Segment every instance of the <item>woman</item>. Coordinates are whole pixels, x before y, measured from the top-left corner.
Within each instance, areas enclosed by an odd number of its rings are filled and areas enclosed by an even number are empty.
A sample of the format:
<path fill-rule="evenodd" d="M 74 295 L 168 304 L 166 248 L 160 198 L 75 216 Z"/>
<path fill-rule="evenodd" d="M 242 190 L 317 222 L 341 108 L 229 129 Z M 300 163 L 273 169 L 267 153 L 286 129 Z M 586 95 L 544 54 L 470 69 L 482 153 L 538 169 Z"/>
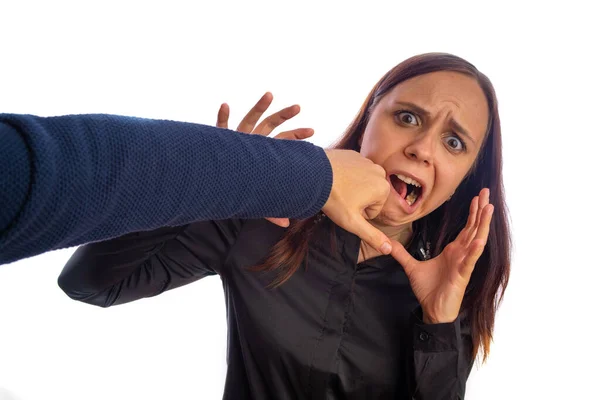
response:
<path fill-rule="evenodd" d="M 224 399 L 334 399 L 443 399 L 464 398 L 466 380 L 478 352 L 488 355 L 496 309 L 509 276 L 509 237 L 502 185 L 500 127 L 494 90 L 488 79 L 465 60 L 446 54 L 427 54 L 407 59 L 387 73 L 373 89 L 337 147 L 356 150 L 384 168 L 393 190 L 372 224 L 397 241 L 391 256 L 384 256 L 320 215 L 301 221 L 293 221 L 288 230 L 262 220 L 221 220 L 137 233 L 80 248 L 65 267 L 58 283 L 71 298 L 105 307 L 155 295 L 210 275 L 219 274 L 224 286 L 228 316 L 228 368 Z"/>

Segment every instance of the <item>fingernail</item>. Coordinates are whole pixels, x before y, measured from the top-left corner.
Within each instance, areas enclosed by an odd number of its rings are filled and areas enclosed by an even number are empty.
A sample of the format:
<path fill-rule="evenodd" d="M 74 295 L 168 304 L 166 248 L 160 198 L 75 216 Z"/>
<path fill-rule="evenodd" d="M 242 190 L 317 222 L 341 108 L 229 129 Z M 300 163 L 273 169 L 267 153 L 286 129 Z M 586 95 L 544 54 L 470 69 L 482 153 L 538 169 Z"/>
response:
<path fill-rule="evenodd" d="M 387 254 L 391 253 L 392 249 L 391 243 L 385 242 L 381 247 L 380 249 L 382 253 L 387 255 Z"/>

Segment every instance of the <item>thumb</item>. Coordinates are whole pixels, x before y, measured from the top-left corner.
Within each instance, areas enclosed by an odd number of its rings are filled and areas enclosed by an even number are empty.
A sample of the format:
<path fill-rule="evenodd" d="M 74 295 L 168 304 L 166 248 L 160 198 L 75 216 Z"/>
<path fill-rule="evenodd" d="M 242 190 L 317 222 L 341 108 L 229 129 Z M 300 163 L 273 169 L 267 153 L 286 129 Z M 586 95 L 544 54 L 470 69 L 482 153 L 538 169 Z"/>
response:
<path fill-rule="evenodd" d="M 349 223 L 347 229 L 358 236 L 374 249 L 378 249 L 381 253 L 387 255 L 392 251 L 392 247 L 390 243 L 390 239 L 383 233 L 374 227 L 362 217 L 358 216 L 353 222 Z"/>
<path fill-rule="evenodd" d="M 391 245 L 392 243 L 392 250 L 391 254 L 401 265 L 404 269 L 407 275 L 410 275 L 414 269 L 417 263 L 416 259 L 410 255 L 403 245 L 397 241 L 392 240 Z"/>
<path fill-rule="evenodd" d="M 285 228 L 289 227 L 290 223 L 289 219 L 287 218 L 265 218 L 272 223 L 281 227 Z"/>
<path fill-rule="evenodd" d="M 228 129 L 228 120 L 230 111 L 229 107 L 227 103 L 223 103 L 220 108 L 218 112 L 216 127 Z"/>

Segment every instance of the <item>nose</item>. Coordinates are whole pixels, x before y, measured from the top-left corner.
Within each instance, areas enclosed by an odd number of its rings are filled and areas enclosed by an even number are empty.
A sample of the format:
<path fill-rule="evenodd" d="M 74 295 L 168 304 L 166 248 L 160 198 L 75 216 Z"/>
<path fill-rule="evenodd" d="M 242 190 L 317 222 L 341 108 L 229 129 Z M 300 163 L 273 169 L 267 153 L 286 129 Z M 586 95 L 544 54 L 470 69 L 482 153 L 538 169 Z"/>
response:
<path fill-rule="evenodd" d="M 432 164 L 435 144 L 435 135 L 432 129 L 431 131 L 418 133 L 405 149 L 405 155 L 409 158 L 424 164 L 428 166 Z"/>

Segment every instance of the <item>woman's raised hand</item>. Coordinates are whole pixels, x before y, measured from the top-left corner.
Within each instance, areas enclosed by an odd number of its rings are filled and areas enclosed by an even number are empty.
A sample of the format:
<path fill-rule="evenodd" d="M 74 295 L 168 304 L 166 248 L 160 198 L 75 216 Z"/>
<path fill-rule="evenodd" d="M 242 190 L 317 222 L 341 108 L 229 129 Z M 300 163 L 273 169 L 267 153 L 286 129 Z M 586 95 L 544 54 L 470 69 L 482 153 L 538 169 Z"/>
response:
<path fill-rule="evenodd" d="M 263 136 L 267 136 L 272 133 L 275 129 L 286 121 L 296 116 L 300 111 L 300 107 L 296 105 L 289 106 L 265 118 L 257 125 L 258 121 L 267 110 L 273 101 L 273 95 L 267 91 L 246 115 L 235 130 L 241 132 L 251 134 L 258 134 Z M 305 139 L 314 135 L 314 130 L 309 128 L 300 128 L 280 133 L 274 137 L 281 139 Z M 228 104 L 223 103 L 219 109 L 216 126 L 222 128 L 228 128 L 229 110 Z"/>
<path fill-rule="evenodd" d="M 438 257 L 425 261 L 419 261 L 412 257 L 400 243 L 392 241 L 393 247 L 392 255 L 403 267 L 409 279 L 412 288 L 422 308 L 424 323 L 445 323 L 454 321 L 458 316 L 466 288 L 477 261 L 483 252 L 487 241 L 494 207 L 489 202 L 489 189 L 485 188 L 471 202 L 468 220 L 465 226 L 453 242 L 447 245 Z"/>

